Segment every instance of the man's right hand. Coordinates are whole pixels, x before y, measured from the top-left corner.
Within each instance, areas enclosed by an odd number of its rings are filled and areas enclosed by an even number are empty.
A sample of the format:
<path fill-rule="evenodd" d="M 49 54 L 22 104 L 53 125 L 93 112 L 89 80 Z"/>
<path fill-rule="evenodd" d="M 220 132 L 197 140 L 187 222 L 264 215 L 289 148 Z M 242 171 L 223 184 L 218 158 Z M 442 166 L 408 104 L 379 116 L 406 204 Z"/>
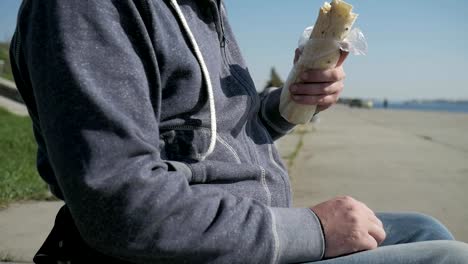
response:
<path fill-rule="evenodd" d="M 373 211 L 364 204 L 350 197 L 346 196 L 332 199 L 317 205 L 311 208 L 321 221 L 324 230 L 324 234 L 326 243 L 325 248 L 325 258 L 330 258 L 361 251 L 369 250 L 377 248 L 379 244 L 383 242 L 386 236 L 382 222 L 376 216 Z"/>

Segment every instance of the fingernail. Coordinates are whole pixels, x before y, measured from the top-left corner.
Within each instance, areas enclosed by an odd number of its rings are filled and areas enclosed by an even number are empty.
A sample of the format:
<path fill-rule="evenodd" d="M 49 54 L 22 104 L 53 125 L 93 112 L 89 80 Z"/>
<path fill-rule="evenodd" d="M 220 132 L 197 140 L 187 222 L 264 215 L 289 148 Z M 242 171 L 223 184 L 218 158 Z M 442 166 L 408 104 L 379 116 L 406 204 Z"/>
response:
<path fill-rule="evenodd" d="M 293 100 L 298 101 L 299 101 L 300 97 L 301 96 L 292 96 Z"/>
<path fill-rule="evenodd" d="M 298 88 L 297 85 L 293 85 L 290 87 L 290 91 L 293 92 L 297 92 Z"/>
<path fill-rule="evenodd" d="M 302 79 L 305 80 L 309 78 L 307 77 L 309 77 L 307 73 L 303 73 L 301 76 Z"/>

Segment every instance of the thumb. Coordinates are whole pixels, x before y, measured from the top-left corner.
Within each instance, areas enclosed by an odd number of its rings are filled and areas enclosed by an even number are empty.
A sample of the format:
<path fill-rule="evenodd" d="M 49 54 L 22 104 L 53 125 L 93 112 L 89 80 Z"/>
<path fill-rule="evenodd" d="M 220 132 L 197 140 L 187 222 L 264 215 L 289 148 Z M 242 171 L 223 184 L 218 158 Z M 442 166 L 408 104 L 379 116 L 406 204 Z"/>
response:
<path fill-rule="evenodd" d="M 341 49 L 340 53 L 340 57 L 336 65 L 336 67 L 338 67 L 342 66 L 342 65 L 346 59 L 349 54 L 349 52 L 343 51 Z"/>
<path fill-rule="evenodd" d="M 298 48 L 295 50 L 295 55 L 294 59 L 293 64 L 296 64 L 300 57 L 302 53 L 302 50 Z"/>

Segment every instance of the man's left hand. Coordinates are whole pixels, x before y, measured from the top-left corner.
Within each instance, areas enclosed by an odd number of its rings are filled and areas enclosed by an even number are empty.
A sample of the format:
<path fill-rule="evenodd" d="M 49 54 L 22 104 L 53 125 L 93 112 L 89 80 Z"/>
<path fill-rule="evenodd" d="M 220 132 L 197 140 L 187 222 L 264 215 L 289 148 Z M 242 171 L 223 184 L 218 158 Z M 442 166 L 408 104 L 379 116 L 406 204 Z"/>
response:
<path fill-rule="evenodd" d="M 344 87 L 344 80 L 346 76 L 343 67 L 343 63 L 349 53 L 343 52 L 335 68 L 324 70 L 309 70 L 301 74 L 301 82 L 294 84 L 289 87 L 292 99 L 294 101 L 300 104 L 317 105 L 318 107 L 318 111 L 322 111 L 328 108 L 337 102 Z M 300 51 L 296 49 L 296 54 L 294 63 L 296 63 L 300 55 Z"/>

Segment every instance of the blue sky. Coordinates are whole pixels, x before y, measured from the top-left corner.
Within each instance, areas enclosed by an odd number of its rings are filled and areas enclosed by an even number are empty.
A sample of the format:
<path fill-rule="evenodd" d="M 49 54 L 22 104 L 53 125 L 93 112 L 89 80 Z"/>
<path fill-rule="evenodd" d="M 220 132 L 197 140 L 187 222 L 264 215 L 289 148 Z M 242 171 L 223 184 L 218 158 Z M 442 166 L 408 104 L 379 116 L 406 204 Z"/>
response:
<path fill-rule="evenodd" d="M 468 0 L 416 0 L 412 1 L 394 0 L 383 1 L 371 0 L 349 0 L 355 7 L 355 12 L 360 14 L 356 26 L 362 29 L 368 40 L 369 52 L 367 56 L 350 56 L 345 64 L 347 75 L 346 87 L 343 96 L 354 97 L 401 99 L 428 98 L 468 99 L 468 16 Z M 323 2 L 318 0 L 226 0 L 231 23 L 252 75 L 259 88 L 264 86 L 272 66 L 276 68 L 284 80 L 292 65 L 292 57 L 299 35 L 305 27 L 314 23 L 319 9 Z M 16 0 L 0 0 L 0 39 L 7 39 L 13 33 L 16 14 L 20 1 Z"/>
<path fill-rule="evenodd" d="M 0 40 L 2 41 L 9 40 L 13 34 L 16 21 L 16 17 L 21 1 L 17 0 L 0 0 Z"/>
<path fill-rule="evenodd" d="M 393 99 L 424 98 L 445 98 L 454 99 L 461 98 L 468 99 L 468 1 L 460 0 L 416 0 L 412 1 L 392 0 L 387 1 L 367 0 L 349 0 L 359 17 L 356 26 L 362 29 L 368 40 L 369 52 L 367 56 L 349 57 L 345 65 L 347 80 L 343 96 L 352 96 L 378 98 L 387 97 Z M 316 0 L 297 0 L 291 1 L 269 0 L 227 0 L 231 22 L 243 52 L 257 85 L 262 85 L 269 74 L 269 67 L 274 65 L 285 80 L 290 69 L 292 56 L 299 35 L 306 26 L 315 23 L 318 9 L 324 1 Z"/>

